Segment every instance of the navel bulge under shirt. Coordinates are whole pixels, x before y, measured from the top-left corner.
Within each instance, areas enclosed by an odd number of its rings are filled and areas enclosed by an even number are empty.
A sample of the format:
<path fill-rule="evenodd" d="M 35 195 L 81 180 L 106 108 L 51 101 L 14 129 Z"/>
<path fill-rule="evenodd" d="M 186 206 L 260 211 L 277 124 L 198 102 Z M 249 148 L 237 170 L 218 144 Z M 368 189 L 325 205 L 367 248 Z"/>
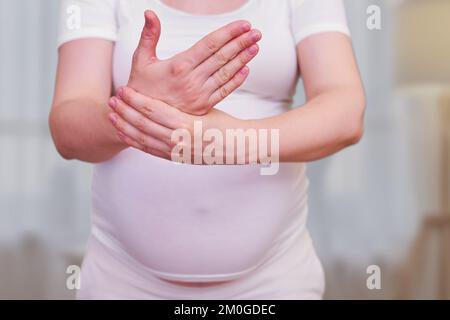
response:
<path fill-rule="evenodd" d="M 200 166 L 176 164 L 129 148 L 108 161 L 94 166 L 92 190 L 92 234 L 116 253 L 135 261 L 145 269 L 165 279 L 191 281 L 216 281 L 236 278 L 254 269 L 290 243 L 294 236 L 305 230 L 307 214 L 307 196 L 308 182 L 303 163 L 280 164 L 279 172 L 272 176 L 260 175 L 261 165 L 231 166 Z M 137 45 L 143 24 L 143 13 L 147 8 L 155 11 L 161 20 L 162 32 L 157 51 L 159 59 L 165 59 L 187 49 L 207 34 L 234 20 L 245 19 L 262 32 L 259 55 L 249 64 L 250 74 L 243 86 L 216 107 L 240 119 L 256 119 L 276 115 L 289 110 L 299 76 L 297 62 L 296 45 L 307 36 L 320 32 L 333 31 L 349 34 L 342 0 L 250 0 L 234 11 L 215 15 L 194 15 L 177 10 L 157 0 L 66 0 L 62 7 L 59 45 L 79 38 L 100 38 L 115 41 L 113 77 L 115 87 L 126 85 L 130 72 L 132 55 Z M 78 8 L 81 19 L 80 28 L 70 28 L 66 18 L 74 12 L 72 8 Z"/>

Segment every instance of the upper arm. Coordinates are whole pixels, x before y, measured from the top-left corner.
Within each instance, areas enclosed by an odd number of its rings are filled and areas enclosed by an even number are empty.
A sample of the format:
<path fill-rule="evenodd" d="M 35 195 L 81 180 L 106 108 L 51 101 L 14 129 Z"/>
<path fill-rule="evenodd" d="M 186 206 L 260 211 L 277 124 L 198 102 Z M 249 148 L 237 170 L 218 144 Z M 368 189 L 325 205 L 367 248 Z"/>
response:
<path fill-rule="evenodd" d="M 340 88 L 348 88 L 356 92 L 362 91 L 360 78 L 352 46 L 343 0 L 289 0 L 291 7 L 291 23 L 292 33 L 297 46 L 298 65 L 303 79 L 307 98 L 310 99 L 325 91 Z"/>
<path fill-rule="evenodd" d="M 64 102 L 79 99 L 90 99 L 100 102 L 105 102 L 110 97 L 112 88 L 112 59 L 114 43 L 111 41 L 100 39 L 81 39 L 70 41 L 62 45 L 59 50 L 59 57 L 56 80 L 54 98 L 54 106 Z"/>
<path fill-rule="evenodd" d="M 327 32 L 310 36 L 299 43 L 297 47 L 299 68 L 300 68 L 304 84 L 305 92 L 308 100 L 320 94 L 329 90 L 342 89 L 361 95 L 363 94 L 363 90 L 359 72 L 350 38 L 342 33 L 332 32 Z"/>
<path fill-rule="evenodd" d="M 112 59 L 114 43 L 117 36 L 118 24 L 116 15 L 118 0 L 62 0 L 60 10 L 59 33 L 58 37 L 59 55 L 54 101 L 54 105 L 70 100 L 79 99 L 91 99 L 105 101 L 110 97 L 112 81 Z"/>

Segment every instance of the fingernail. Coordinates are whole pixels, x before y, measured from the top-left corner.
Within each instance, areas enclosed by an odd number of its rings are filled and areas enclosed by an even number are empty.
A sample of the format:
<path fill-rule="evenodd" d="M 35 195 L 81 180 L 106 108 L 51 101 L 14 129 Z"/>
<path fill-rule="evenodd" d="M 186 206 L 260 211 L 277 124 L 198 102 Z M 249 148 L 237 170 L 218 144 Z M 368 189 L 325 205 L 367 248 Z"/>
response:
<path fill-rule="evenodd" d="M 123 133 L 119 131 L 117 134 L 120 139 L 124 141 L 126 139 L 124 134 Z"/>
<path fill-rule="evenodd" d="M 113 122 L 111 123 L 116 124 L 118 119 L 117 120 L 117 116 L 115 114 L 111 113 L 110 115 L 109 113 L 109 119 Z"/>
<path fill-rule="evenodd" d="M 117 102 L 116 98 L 114 97 L 112 97 L 109 101 L 109 106 L 114 110 L 115 110 Z"/>
<path fill-rule="evenodd" d="M 246 65 L 245 67 L 240 70 L 240 72 L 242 75 L 246 75 L 248 73 L 249 69 Z"/>
<path fill-rule="evenodd" d="M 253 30 L 251 34 L 251 37 L 254 42 L 255 40 L 255 42 L 260 40 L 261 38 L 261 33 L 259 31 L 255 30 Z"/>
<path fill-rule="evenodd" d="M 245 32 L 250 31 L 251 27 L 250 23 L 247 22 L 242 25 L 242 30 Z"/>
<path fill-rule="evenodd" d="M 123 98 L 123 94 L 124 90 L 123 87 L 119 87 L 121 88 L 118 88 L 117 93 L 117 95 L 121 98 Z"/>
<path fill-rule="evenodd" d="M 152 13 L 148 10 L 144 12 L 145 21 L 148 26 L 152 25 L 151 24 L 151 17 L 149 15 Z"/>
<path fill-rule="evenodd" d="M 252 46 L 248 48 L 248 52 L 252 55 L 254 55 L 258 52 L 258 48 L 259 49 L 257 45 L 252 45 Z"/>

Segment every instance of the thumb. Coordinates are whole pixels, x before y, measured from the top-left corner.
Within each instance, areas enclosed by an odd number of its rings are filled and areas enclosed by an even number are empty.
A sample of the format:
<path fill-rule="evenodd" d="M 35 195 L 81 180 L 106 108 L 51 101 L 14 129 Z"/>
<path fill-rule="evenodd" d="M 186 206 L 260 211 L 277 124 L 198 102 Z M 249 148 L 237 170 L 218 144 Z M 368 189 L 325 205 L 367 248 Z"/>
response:
<path fill-rule="evenodd" d="M 161 27 L 159 19 L 155 13 L 148 9 L 145 13 L 145 24 L 142 31 L 140 40 L 135 54 L 138 61 L 148 62 L 148 63 L 152 62 L 157 59 L 156 53 L 156 49 L 160 36 L 161 31 Z"/>

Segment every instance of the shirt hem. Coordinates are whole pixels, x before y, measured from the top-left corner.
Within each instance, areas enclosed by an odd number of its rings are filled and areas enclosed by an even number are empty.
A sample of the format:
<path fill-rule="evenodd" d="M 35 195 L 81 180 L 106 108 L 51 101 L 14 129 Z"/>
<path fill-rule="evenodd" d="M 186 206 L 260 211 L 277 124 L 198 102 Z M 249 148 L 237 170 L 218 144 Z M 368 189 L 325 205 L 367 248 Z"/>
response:
<path fill-rule="evenodd" d="M 340 24 L 316 24 L 308 27 L 303 30 L 295 35 L 295 39 L 297 44 L 299 43 L 306 38 L 312 35 L 320 33 L 331 32 L 337 32 L 342 33 L 350 37 L 351 37 L 351 33 L 348 27 L 344 25 Z"/>
<path fill-rule="evenodd" d="M 57 42 L 57 46 L 58 48 L 65 43 L 70 41 L 87 38 L 97 38 L 111 41 L 115 42 L 117 40 L 117 36 L 114 32 L 103 29 L 97 28 L 85 28 L 81 29 L 76 29 L 64 34 L 59 36 Z"/>

